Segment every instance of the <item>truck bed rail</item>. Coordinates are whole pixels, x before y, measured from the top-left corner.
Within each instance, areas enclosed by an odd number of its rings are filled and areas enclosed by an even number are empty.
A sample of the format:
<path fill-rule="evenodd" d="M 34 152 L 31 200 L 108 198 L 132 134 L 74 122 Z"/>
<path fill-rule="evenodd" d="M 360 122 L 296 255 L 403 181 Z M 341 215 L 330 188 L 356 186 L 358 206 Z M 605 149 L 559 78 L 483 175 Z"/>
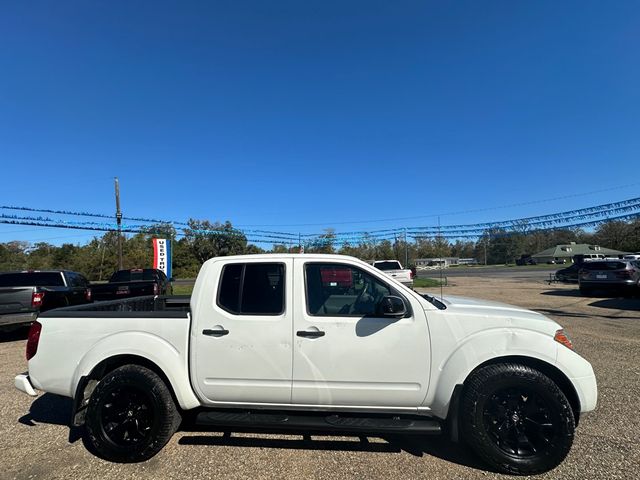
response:
<path fill-rule="evenodd" d="M 138 297 L 108 301 L 104 301 L 52 310 L 40 315 L 42 317 L 57 317 L 110 316 L 114 314 L 121 316 L 140 316 L 185 317 L 190 309 L 190 296 L 142 296 Z M 124 313 L 131 313 L 131 315 L 121 315 Z"/>

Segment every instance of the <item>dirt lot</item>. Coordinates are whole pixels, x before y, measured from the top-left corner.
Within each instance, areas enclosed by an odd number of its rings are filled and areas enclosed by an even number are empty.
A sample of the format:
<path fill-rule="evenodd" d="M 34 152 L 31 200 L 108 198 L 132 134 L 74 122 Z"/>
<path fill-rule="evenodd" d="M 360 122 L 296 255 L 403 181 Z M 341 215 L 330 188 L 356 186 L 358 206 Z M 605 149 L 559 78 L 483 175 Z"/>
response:
<path fill-rule="evenodd" d="M 379 478 L 392 479 L 509 478 L 488 471 L 464 446 L 451 444 L 440 438 L 327 437 L 295 435 L 179 432 L 160 454 L 148 462 L 136 465 L 111 464 L 98 459 L 85 450 L 77 432 L 67 426 L 71 405 L 69 400 L 48 394 L 33 400 L 12 387 L 14 375 L 25 370 L 24 331 L 0 337 L 0 479 L 73 478 L 109 479 L 272 478 Z M 606 479 L 637 478 L 640 467 L 640 417 L 637 412 L 640 395 L 640 299 L 581 298 L 575 287 L 558 285 L 548 286 L 541 281 L 463 277 L 454 279 L 444 294 L 458 294 L 502 301 L 523 306 L 545 313 L 566 327 L 578 351 L 593 364 L 599 383 L 599 407 L 581 420 L 572 452 L 562 466 L 539 478 Z"/>

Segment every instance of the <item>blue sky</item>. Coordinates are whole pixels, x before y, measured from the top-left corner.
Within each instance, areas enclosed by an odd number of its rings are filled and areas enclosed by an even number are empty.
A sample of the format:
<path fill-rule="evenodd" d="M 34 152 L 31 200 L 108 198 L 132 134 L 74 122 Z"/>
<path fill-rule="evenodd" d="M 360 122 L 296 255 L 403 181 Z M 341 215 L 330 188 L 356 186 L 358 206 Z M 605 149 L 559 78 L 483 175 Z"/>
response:
<path fill-rule="evenodd" d="M 0 204 L 106 213 L 114 212 L 113 176 L 120 177 L 124 215 L 184 220 L 190 217 L 283 231 L 359 230 L 437 224 L 477 223 L 551 213 L 640 196 L 637 159 L 640 148 L 640 3 L 633 1 L 394 1 L 202 1 L 89 1 L 7 2 L 0 4 L 0 152 L 3 177 Z M 0 225 L 0 242 L 12 240 L 85 242 L 93 233 Z"/>

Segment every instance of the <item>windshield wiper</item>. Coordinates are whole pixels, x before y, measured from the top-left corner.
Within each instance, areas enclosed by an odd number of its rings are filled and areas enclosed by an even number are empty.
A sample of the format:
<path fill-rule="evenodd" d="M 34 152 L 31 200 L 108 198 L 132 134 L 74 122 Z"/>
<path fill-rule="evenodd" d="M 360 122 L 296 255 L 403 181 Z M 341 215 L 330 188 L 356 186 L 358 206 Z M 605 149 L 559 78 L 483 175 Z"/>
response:
<path fill-rule="evenodd" d="M 428 301 L 439 309 L 443 310 L 447 308 L 445 304 L 441 301 L 437 299 L 433 296 L 426 294 L 422 294 L 423 297 Z"/>

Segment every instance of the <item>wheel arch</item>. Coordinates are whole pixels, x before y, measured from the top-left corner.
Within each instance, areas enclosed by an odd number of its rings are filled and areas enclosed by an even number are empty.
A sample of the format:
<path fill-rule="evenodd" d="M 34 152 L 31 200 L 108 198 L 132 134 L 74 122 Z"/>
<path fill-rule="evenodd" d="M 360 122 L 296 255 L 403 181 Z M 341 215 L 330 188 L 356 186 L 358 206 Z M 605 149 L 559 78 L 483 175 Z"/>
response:
<path fill-rule="evenodd" d="M 513 363 L 527 366 L 539 371 L 554 381 L 567 398 L 572 408 L 576 426 L 578 425 L 581 408 L 579 397 L 577 392 L 569 378 L 557 367 L 537 358 L 517 355 L 511 355 L 490 359 L 479 365 L 471 371 L 465 380 L 465 383 L 475 372 L 484 367 L 491 365 L 507 363 Z"/>
<path fill-rule="evenodd" d="M 100 380 L 109 373 L 125 365 L 135 365 L 147 368 L 157 374 L 167 387 L 177 408 L 182 410 L 184 402 L 181 402 L 174 385 L 165 372 L 157 363 L 143 356 L 134 354 L 125 353 L 114 355 L 104 359 L 94 366 L 88 374 L 81 377 L 78 383 L 73 400 L 72 423 L 75 427 L 84 424 L 84 416 L 87 403 L 93 391 Z"/>
<path fill-rule="evenodd" d="M 517 364 L 527 366 L 539 371 L 556 383 L 568 400 L 573 412 L 576 428 L 579 422 L 581 407 L 578 395 L 573 385 L 566 375 L 556 367 L 542 360 L 532 357 L 521 355 L 510 355 L 492 358 L 478 365 L 472 370 L 468 374 L 462 383 L 456 385 L 452 393 L 449 410 L 445 422 L 450 439 L 455 442 L 459 441 L 460 432 L 459 428 L 459 420 L 462 414 L 462 402 L 460 401 L 464 391 L 465 386 L 470 378 L 479 370 L 487 366 L 502 364 Z"/>

